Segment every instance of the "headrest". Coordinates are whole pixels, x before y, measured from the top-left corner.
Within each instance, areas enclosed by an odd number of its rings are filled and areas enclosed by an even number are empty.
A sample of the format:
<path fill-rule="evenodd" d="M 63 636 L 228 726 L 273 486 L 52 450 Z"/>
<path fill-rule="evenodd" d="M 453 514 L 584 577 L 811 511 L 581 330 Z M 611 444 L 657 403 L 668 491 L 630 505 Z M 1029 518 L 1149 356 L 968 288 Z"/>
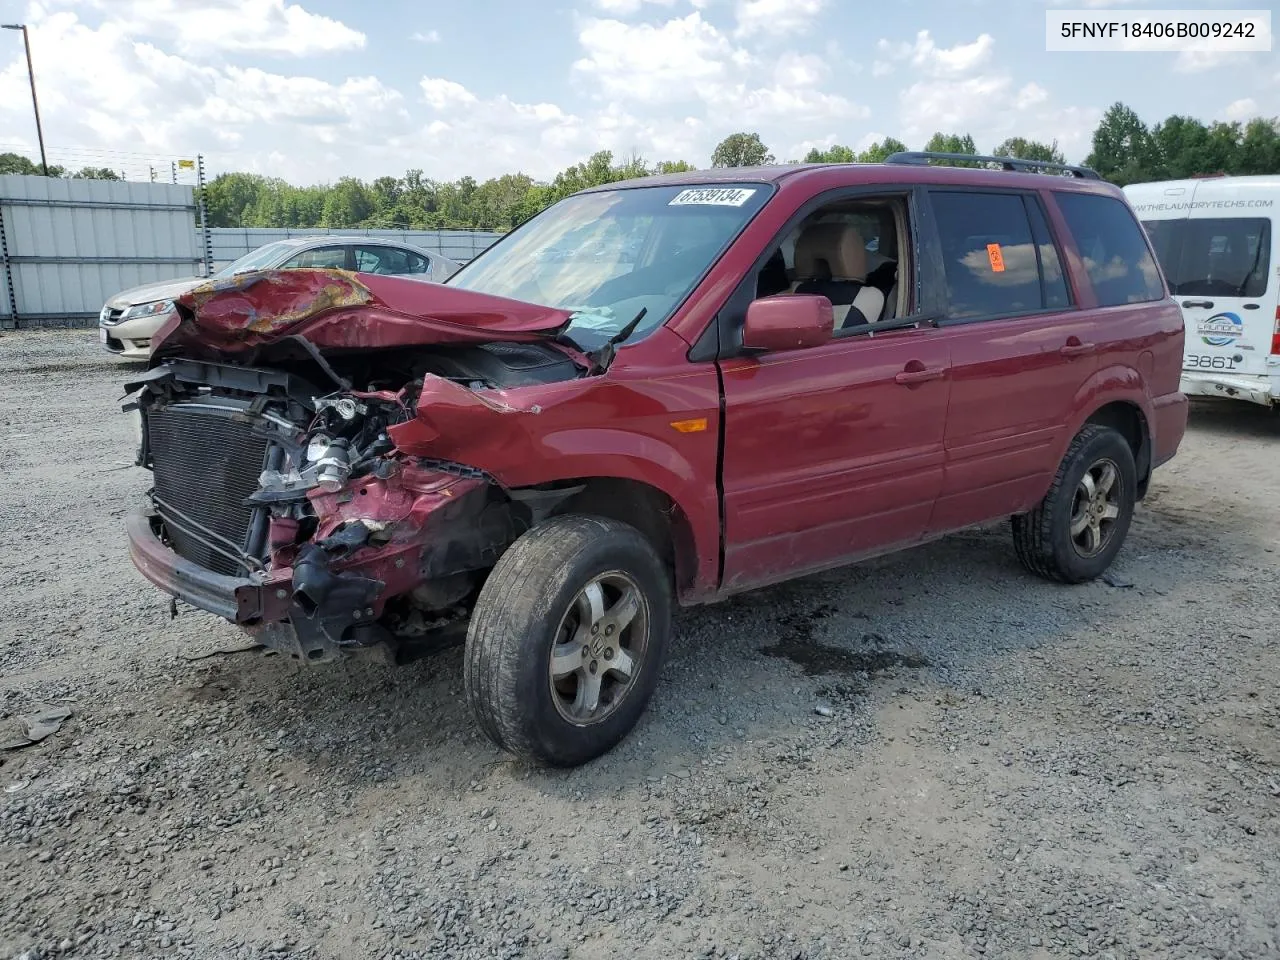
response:
<path fill-rule="evenodd" d="M 797 278 L 865 281 L 866 275 L 866 244 L 854 226 L 838 223 L 818 223 L 806 227 L 797 240 L 795 250 L 795 270 Z"/>

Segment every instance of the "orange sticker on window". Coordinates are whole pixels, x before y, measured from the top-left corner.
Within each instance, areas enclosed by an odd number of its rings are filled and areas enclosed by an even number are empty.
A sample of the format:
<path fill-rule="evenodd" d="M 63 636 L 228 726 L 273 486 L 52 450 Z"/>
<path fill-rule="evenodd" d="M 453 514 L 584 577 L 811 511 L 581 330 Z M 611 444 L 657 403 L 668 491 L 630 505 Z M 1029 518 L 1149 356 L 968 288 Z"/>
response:
<path fill-rule="evenodd" d="M 990 265 L 993 272 L 1003 272 L 1005 268 L 1001 247 L 998 243 L 991 243 L 987 245 L 987 249 Z"/>

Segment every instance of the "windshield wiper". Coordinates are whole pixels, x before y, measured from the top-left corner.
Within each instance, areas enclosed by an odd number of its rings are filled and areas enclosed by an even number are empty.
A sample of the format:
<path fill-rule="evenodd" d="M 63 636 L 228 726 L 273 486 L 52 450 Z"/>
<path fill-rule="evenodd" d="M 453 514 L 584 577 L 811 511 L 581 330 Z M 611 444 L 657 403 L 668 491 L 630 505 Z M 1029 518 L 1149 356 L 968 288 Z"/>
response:
<path fill-rule="evenodd" d="M 637 315 L 614 335 L 597 351 L 587 354 L 593 365 L 588 374 L 594 375 L 606 372 L 616 355 L 616 346 L 625 341 L 634 331 L 647 312 L 647 307 L 643 307 Z"/>

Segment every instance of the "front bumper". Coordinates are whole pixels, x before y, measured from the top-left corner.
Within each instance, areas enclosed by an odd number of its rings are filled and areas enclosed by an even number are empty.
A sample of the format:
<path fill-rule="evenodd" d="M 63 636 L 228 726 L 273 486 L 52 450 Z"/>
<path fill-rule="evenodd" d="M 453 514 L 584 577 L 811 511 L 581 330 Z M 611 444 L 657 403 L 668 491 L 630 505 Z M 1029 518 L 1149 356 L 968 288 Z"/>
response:
<path fill-rule="evenodd" d="M 1275 376 L 1183 371 L 1181 376 L 1180 391 L 1189 396 L 1214 397 L 1243 400 L 1266 406 L 1280 404 L 1280 368 Z"/>
<path fill-rule="evenodd" d="M 150 317 L 142 317 L 112 324 L 99 322 L 100 340 L 106 350 L 126 359 L 147 360 L 150 355 L 152 339 L 171 314 L 162 314 Z"/>
<path fill-rule="evenodd" d="M 157 518 L 153 510 L 145 508 L 130 513 L 126 522 L 131 560 L 142 575 L 161 590 L 199 609 L 210 612 L 241 625 L 284 619 L 288 615 L 292 571 L 276 571 L 261 580 L 217 574 L 180 556 L 161 540 L 155 529 Z"/>

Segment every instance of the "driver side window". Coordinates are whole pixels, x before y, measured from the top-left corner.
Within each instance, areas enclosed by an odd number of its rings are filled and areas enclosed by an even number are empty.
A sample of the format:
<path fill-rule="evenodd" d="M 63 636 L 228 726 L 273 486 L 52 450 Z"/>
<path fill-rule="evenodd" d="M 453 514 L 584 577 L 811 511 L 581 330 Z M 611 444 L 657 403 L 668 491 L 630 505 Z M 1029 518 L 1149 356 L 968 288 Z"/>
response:
<path fill-rule="evenodd" d="M 898 282 L 900 272 L 905 272 L 907 207 L 904 198 L 861 199 L 839 202 L 819 208 L 784 235 L 757 276 L 756 298 L 792 293 L 823 295 L 832 302 L 836 334 L 909 314 L 908 286 Z"/>

